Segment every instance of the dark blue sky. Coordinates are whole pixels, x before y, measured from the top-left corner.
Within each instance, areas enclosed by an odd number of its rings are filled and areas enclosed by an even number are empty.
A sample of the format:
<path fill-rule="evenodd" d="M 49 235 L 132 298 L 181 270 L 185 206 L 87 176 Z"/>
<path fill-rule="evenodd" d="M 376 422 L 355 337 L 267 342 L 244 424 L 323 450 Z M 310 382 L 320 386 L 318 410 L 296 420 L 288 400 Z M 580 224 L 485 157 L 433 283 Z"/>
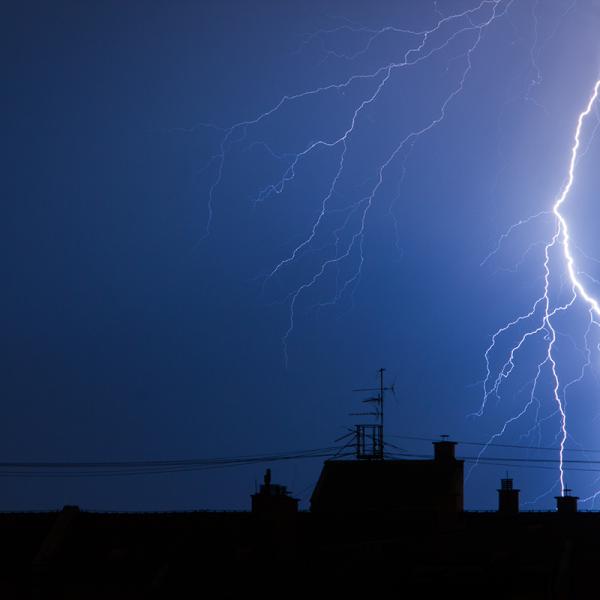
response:
<path fill-rule="evenodd" d="M 430 124 L 463 76 L 478 25 L 491 15 L 490 6 L 431 35 L 431 47 L 440 45 L 462 27 L 469 28 L 425 61 L 395 72 L 378 97 L 361 112 L 348 142 L 345 167 L 313 242 L 268 280 L 263 277 L 308 237 L 339 165 L 341 146 L 317 148 L 298 163 L 295 178 L 280 192 L 255 203 L 262 189 L 280 180 L 295 154 L 317 140 L 337 139 L 382 78 L 360 80 L 342 91 L 326 92 L 288 103 L 254 126 L 234 129 L 227 143 L 221 179 L 213 191 L 211 233 L 206 237 L 209 191 L 217 179 L 222 131 L 201 125 L 209 123 L 225 128 L 255 118 L 287 96 L 323 86 L 399 61 L 417 37 L 388 31 L 375 39 L 367 52 L 349 60 L 332 54 L 356 54 L 370 34 L 349 29 L 392 26 L 420 31 L 432 27 L 441 17 L 477 6 L 471 1 L 407 2 L 330 2 L 324 3 L 263 2 L 14 3 L 3 20 L 1 269 L 1 461 L 86 461 L 224 456 L 324 447 L 344 433 L 360 400 L 351 389 L 376 383 L 376 369 L 385 366 L 398 391 L 385 416 L 389 435 L 433 438 L 445 432 L 456 439 L 483 443 L 523 408 L 544 340 L 527 347 L 505 388 L 481 419 L 466 418 L 481 405 L 485 350 L 495 329 L 529 310 L 543 287 L 543 244 L 552 233 L 553 219 L 543 217 L 517 230 L 482 268 L 480 264 L 512 222 L 550 208 L 566 175 L 576 118 L 586 103 L 599 72 L 600 5 L 597 1 L 519 0 L 499 2 L 497 19 L 484 29 L 460 93 L 453 97 L 441 122 L 405 146 L 387 168 L 365 220 L 364 231 L 346 260 L 333 265 L 294 302 L 294 328 L 287 337 L 288 367 L 281 340 L 290 326 L 290 295 L 312 279 L 333 255 L 336 229 L 341 249 L 347 247 L 360 224 L 360 213 L 343 211 L 373 191 L 380 166 L 405 136 Z M 1 509 L 39 509 L 71 504 L 103 509 L 244 508 L 264 466 L 173 475 L 102 478 L 2 478 Z M 597 238 L 600 143 L 593 140 L 595 113 L 586 129 L 585 148 L 567 213 L 578 247 L 589 256 L 600 256 Z M 597 351 L 581 382 L 568 388 L 569 447 L 599 448 Z M 529 436 L 536 410 L 510 426 L 499 443 L 556 447 L 558 426 L 552 407 L 550 379 L 543 374 L 538 393 L 542 426 Z M 578 306 L 558 323 L 562 385 L 577 376 L 585 359 L 586 307 Z M 534 507 L 552 506 L 557 464 L 548 469 L 510 468 L 527 502 L 550 490 Z M 467 481 L 467 508 L 492 508 L 498 481 L 506 466 L 479 466 Z M 274 465 L 274 476 L 306 501 L 320 471 L 320 460 Z M 583 498 L 600 489 L 594 471 L 569 475 L 569 482 Z M 489 448 L 489 456 L 540 457 L 524 448 Z M 390 441 L 410 451 L 429 453 L 429 444 L 390 436 Z M 585 258 L 588 275 L 600 278 L 599 265 Z M 463 446 L 460 453 L 472 457 L 481 447 Z"/>

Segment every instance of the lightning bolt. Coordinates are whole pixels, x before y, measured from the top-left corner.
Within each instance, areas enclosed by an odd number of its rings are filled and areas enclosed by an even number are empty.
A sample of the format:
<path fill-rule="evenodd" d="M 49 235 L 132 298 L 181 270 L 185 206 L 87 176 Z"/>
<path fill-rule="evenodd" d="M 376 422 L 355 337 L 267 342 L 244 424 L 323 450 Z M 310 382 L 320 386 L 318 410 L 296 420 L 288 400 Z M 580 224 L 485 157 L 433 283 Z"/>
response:
<path fill-rule="evenodd" d="M 439 17 L 432 27 L 417 31 L 389 26 L 373 29 L 349 24 L 311 34 L 301 44 L 305 46 L 318 39 L 342 32 L 366 36 L 364 43 L 351 54 L 327 49 L 326 57 L 351 62 L 369 53 L 377 39 L 388 34 L 415 41 L 409 43 L 400 60 L 387 62 L 369 72 L 353 74 L 343 81 L 284 96 L 270 108 L 254 118 L 220 129 L 223 133 L 218 152 L 208 160 L 208 164 L 216 168 L 216 174 L 208 192 L 206 236 L 210 235 L 214 215 L 217 192 L 225 174 L 226 158 L 233 146 L 246 139 L 249 130 L 265 122 L 291 104 L 358 91 L 361 95 L 351 112 L 347 125 L 339 134 L 314 140 L 297 151 L 277 152 L 264 143 L 260 143 L 269 154 L 285 164 L 279 177 L 259 190 L 253 200 L 255 204 L 265 202 L 284 193 L 298 176 L 299 168 L 308 157 L 319 151 L 337 152 L 337 163 L 326 192 L 320 200 L 318 213 L 307 234 L 292 250 L 263 275 L 262 290 L 277 276 L 311 252 L 329 251 L 310 275 L 297 283 L 280 301 L 288 306 L 288 325 L 281 338 L 284 360 L 288 364 L 288 345 L 295 326 L 300 298 L 332 273 L 336 288 L 332 296 L 313 305 L 318 308 L 338 303 L 347 293 L 352 296 L 360 280 L 365 259 L 365 236 L 371 211 L 391 165 L 401 159 L 403 173 L 407 157 L 416 142 L 444 121 L 450 104 L 463 90 L 468 76 L 472 69 L 472 56 L 480 44 L 484 33 L 498 18 L 505 15 L 514 0 L 481 0 L 477 5 L 463 11 L 445 16 L 434 6 L 435 13 Z M 448 49 L 453 44 L 464 44 L 463 49 L 449 61 L 464 60 L 456 82 L 439 105 L 438 111 L 427 122 L 402 136 L 376 169 L 370 186 L 359 199 L 340 207 L 333 204 L 339 197 L 338 188 L 345 175 L 348 156 L 359 123 L 365 125 L 368 110 L 376 104 L 390 84 L 404 70 L 415 67 Z M 398 249 L 399 226 L 393 212 L 397 196 L 390 205 L 389 213 L 393 220 Z M 316 249 L 317 238 L 327 236 L 331 242 Z M 342 224 L 336 224 L 335 218 L 342 215 Z"/>
<path fill-rule="evenodd" d="M 302 180 L 304 167 L 316 156 L 326 156 L 331 165 L 322 188 L 314 197 L 316 209 L 298 237 L 260 274 L 263 295 L 278 289 L 276 302 L 286 306 L 286 321 L 281 334 L 282 354 L 287 367 L 292 337 L 303 309 L 319 310 L 354 298 L 369 251 L 366 233 L 390 178 L 398 186 L 387 207 L 399 254 L 401 228 L 394 209 L 402 199 L 402 184 L 412 149 L 436 128 L 442 127 L 449 111 L 454 110 L 474 68 L 474 58 L 487 32 L 510 12 L 515 0 L 476 0 L 472 7 L 449 15 L 435 1 L 431 26 L 416 30 L 390 26 L 377 28 L 363 27 L 346 20 L 343 25 L 313 32 L 302 39 L 298 52 L 320 43 L 324 54 L 322 61 L 335 61 L 348 67 L 352 74 L 329 83 L 282 96 L 261 113 L 226 127 L 202 124 L 218 133 L 217 149 L 204 168 L 213 174 L 208 190 L 205 238 L 209 236 L 218 208 L 219 191 L 228 174 L 228 165 L 235 148 L 245 143 L 244 152 L 263 151 L 274 163 L 275 174 L 257 184 L 250 198 L 255 208 L 285 196 Z M 556 437 L 559 465 L 556 485 L 565 488 L 564 454 L 568 440 L 573 440 L 567 428 L 567 392 L 582 381 L 592 365 L 592 331 L 600 331 L 600 302 L 587 287 L 595 280 L 577 266 L 575 257 L 584 256 L 573 242 L 564 208 L 574 186 L 577 163 L 587 150 L 581 139 L 589 117 L 598 103 L 600 78 L 595 84 L 575 123 L 565 180 L 556 198 L 543 210 L 522 218 L 506 230 L 479 266 L 487 268 L 515 232 L 542 224 L 549 229 L 542 239 L 532 241 L 512 270 L 517 270 L 534 250 L 541 263 L 541 288 L 527 310 L 502 325 L 493 334 L 484 353 L 483 393 L 478 409 L 470 416 L 481 417 L 489 410 L 490 400 L 500 402 L 506 384 L 520 364 L 522 355 L 534 345 L 537 353 L 527 383 L 517 393 L 519 407 L 488 440 L 488 446 L 525 418 L 533 418 L 534 424 L 524 436 L 539 442 L 546 423 L 558 421 Z M 403 74 L 436 58 L 444 58 L 449 75 L 443 92 L 426 114 L 418 122 L 397 132 L 362 182 L 349 192 L 344 187 L 351 172 L 352 150 L 359 145 L 359 132 L 370 128 L 370 117 Z M 262 128 L 291 108 L 301 110 L 310 102 L 335 102 L 341 112 L 332 127 L 283 150 L 260 138 Z M 531 0 L 527 14 L 533 28 L 533 43 L 528 49 L 528 80 L 521 100 L 550 114 L 536 97 L 543 81 L 539 59 L 566 16 L 576 8 L 577 0 L 572 0 L 558 16 L 555 29 L 544 39 L 540 34 L 541 0 Z M 561 319 L 583 305 L 587 321 L 581 367 L 572 379 L 565 377 L 558 352 Z M 384 39 L 398 41 L 395 59 L 376 59 L 373 52 Z M 341 51 L 327 43 L 336 35 L 348 35 L 358 42 L 351 51 Z M 361 70 L 354 66 L 368 57 L 370 68 Z M 484 445 L 479 456 L 489 449 Z M 541 389 L 549 384 L 549 393 Z"/>
<path fill-rule="evenodd" d="M 600 303 L 585 286 L 580 277 L 584 273 L 578 270 L 573 256 L 569 225 L 562 209 L 570 194 L 575 180 L 575 173 L 581 147 L 581 137 L 585 122 L 597 101 L 600 87 L 600 78 L 595 83 L 584 108 L 577 118 L 569 160 L 566 181 L 551 208 L 555 223 L 554 233 L 544 247 L 544 284 L 542 294 L 538 297 L 529 311 L 504 325 L 492 335 L 491 342 L 484 354 L 486 373 L 483 383 L 483 398 L 480 408 L 473 416 L 482 416 L 491 395 L 499 398 L 499 389 L 515 368 L 516 357 L 530 340 L 541 335 L 545 343 L 544 357 L 538 364 L 528 400 L 521 410 L 507 420 L 501 428 L 489 439 L 488 444 L 504 434 L 510 425 L 525 415 L 536 402 L 536 392 L 543 369 L 549 370 L 552 387 L 552 400 L 556 409 L 550 416 L 559 416 L 558 445 L 560 491 L 564 494 L 565 484 L 564 451 L 568 436 L 566 406 L 566 393 L 571 386 L 582 381 L 586 370 L 591 365 L 591 351 L 589 342 L 590 328 L 599 326 Z M 588 308 L 589 323 L 584 336 L 586 358 L 577 377 L 563 385 L 561 381 L 556 353 L 557 331 L 555 324 L 555 316 L 572 308 L 578 300 Z M 569 299 L 561 304 L 553 303 L 551 297 L 552 252 L 558 255 L 565 269 L 571 293 Z M 494 376 L 491 366 L 490 357 L 502 336 L 529 322 L 535 324 L 524 332 L 509 350 L 507 359 Z M 482 266 L 499 250 L 500 246 L 514 230 L 547 213 L 541 212 L 514 224 L 501 236 L 494 250 L 482 262 Z M 538 411 L 535 427 L 539 427 L 539 415 Z M 479 458 L 487 449 L 486 445 L 479 454 Z M 594 494 L 585 500 L 596 499 Z"/>

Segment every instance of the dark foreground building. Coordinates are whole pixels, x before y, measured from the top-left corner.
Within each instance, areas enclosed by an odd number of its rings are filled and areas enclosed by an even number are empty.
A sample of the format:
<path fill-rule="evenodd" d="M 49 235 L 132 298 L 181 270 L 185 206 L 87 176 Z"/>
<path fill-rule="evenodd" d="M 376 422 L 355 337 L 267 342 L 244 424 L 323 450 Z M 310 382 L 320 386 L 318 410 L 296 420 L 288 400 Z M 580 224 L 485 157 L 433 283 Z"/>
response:
<path fill-rule="evenodd" d="M 395 511 L 457 513 L 463 511 L 463 461 L 454 459 L 455 442 L 441 441 L 434 443 L 434 460 L 332 460 L 326 461 L 311 498 L 311 513 L 352 513 L 372 511 Z"/>
<path fill-rule="evenodd" d="M 518 491 L 505 479 L 499 491 L 500 511 L 487 513 L 471 513 L 462 511 L 462 462 L 454 459 L 454 443 L 437 442 L 434 459 L 426 461 L 327 461 L 312 497 L 311 512 L 298 512 L 297 501 L 267 474 L 260 490 L 252 498 L 253 512 L 121 513 L 93 513 L 69 507 L 57 512 L 0 514 L 0 598 L 237 598 L 368 598 L 374 596 L 397 598 L 433 598 L 564 599 L 596 597 L 596 569 L 600 561 L 600 513 L 578 513 L 575 496 L 560 497 L 557 512 L 518 513 Z"/>

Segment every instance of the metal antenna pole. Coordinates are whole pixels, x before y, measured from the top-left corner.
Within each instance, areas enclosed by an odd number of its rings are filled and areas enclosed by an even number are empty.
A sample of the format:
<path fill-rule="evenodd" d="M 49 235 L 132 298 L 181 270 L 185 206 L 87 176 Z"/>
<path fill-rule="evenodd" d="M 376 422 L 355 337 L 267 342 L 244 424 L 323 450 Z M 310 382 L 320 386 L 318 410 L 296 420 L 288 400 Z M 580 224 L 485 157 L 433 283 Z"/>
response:
<path fill-rule="evenodd" d="M 371 415 L 377 419 L 377 424 L 361 424 L 357 425 L 357 458 L 378 458 L 383 459 L 385 455 L 384 448 L 384 437 L 383 433 L 384 421 L 384 398 L 386 390 L 394 392 L 394 383 L 390 386 L 385 387 L 384 376 L 385 368 L 378 369 L 379 377 L 379 386 L 376 388 L 359 388 L 352 391 L 358 392 L 377 392 L 376 396 L 365 399 L 362 403 L 374 403 L 376 408 L 373 412 L 355 413 L 349 413 L 352 415 Z M 367 454 L 365 444 L 368 437 L 372 438 L 373 449 Z"/>

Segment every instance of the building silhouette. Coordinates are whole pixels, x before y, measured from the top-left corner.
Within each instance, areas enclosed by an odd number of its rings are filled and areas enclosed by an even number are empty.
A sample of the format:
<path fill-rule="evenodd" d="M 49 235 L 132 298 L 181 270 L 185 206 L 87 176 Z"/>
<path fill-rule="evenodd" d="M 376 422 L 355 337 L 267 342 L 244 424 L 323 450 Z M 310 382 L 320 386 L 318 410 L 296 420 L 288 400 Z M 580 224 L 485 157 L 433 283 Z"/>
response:
<path fill-rule="evenodd" d="M 519 512 L 518 491 L 508 477 L 500 482 L 497 512 L 470 512 L 463 509 L 463 463 L 454 456 L 456 444 L 446 439 L 434 443 L 434 454 L 430 460 L 344 459 L 326 461 L 312 496 L 310 511 L 298 511 L 298 502 L 281 483 L 274 483 L 269 469 L 259 490 L 251 495 L 251 510 L 238 512 L 116 513 L 87 512 L 68 505 L 60 511 L 35 513 L 0 513 L 0 592 L 2 598 L 185 598 L 189 597 L 238 598 L 258 593 L 261 598 L 364 598 L 376 594 L 412 598 L 456 597 L 460 598 L 547 599 L 594 597 L 596 566 L 600 558 L 600 513 L 577 511 L 577 498 L 568 491 L 557 499 L 557 511 Z"/>
<path fill-rule="evenodd" d="M 315 513 L 351 513 L 381 511 L 437 511 L 455 514 L 463 510 L 463 461 L 455 458 L 455 442 L 443 440 L 434 443 L 434 456 L 432 460 L 329 460 L 325 462 L 310 501 L 311 511 Z"/>
<path fill-rule="evenodd" d="M 285 485 L 275 484 L 271 483 L 271 469 L 267 469 L 264 476 L 264 482 L 261 484 L 259 492 L 251 495 L 251 510 L 253 514 L 266 515 L 292 515 L 298 512 L 299 499 L 292 498 Z"/>
<path fill-rule="evenodd" d="M 519 512 L 519 494 L 520 490 L 513 488 L 513 480 L 507 477 L 501 480 L 501 487 L 498 491 L 498 512 L 504 514 L 514 514 Z"/>

